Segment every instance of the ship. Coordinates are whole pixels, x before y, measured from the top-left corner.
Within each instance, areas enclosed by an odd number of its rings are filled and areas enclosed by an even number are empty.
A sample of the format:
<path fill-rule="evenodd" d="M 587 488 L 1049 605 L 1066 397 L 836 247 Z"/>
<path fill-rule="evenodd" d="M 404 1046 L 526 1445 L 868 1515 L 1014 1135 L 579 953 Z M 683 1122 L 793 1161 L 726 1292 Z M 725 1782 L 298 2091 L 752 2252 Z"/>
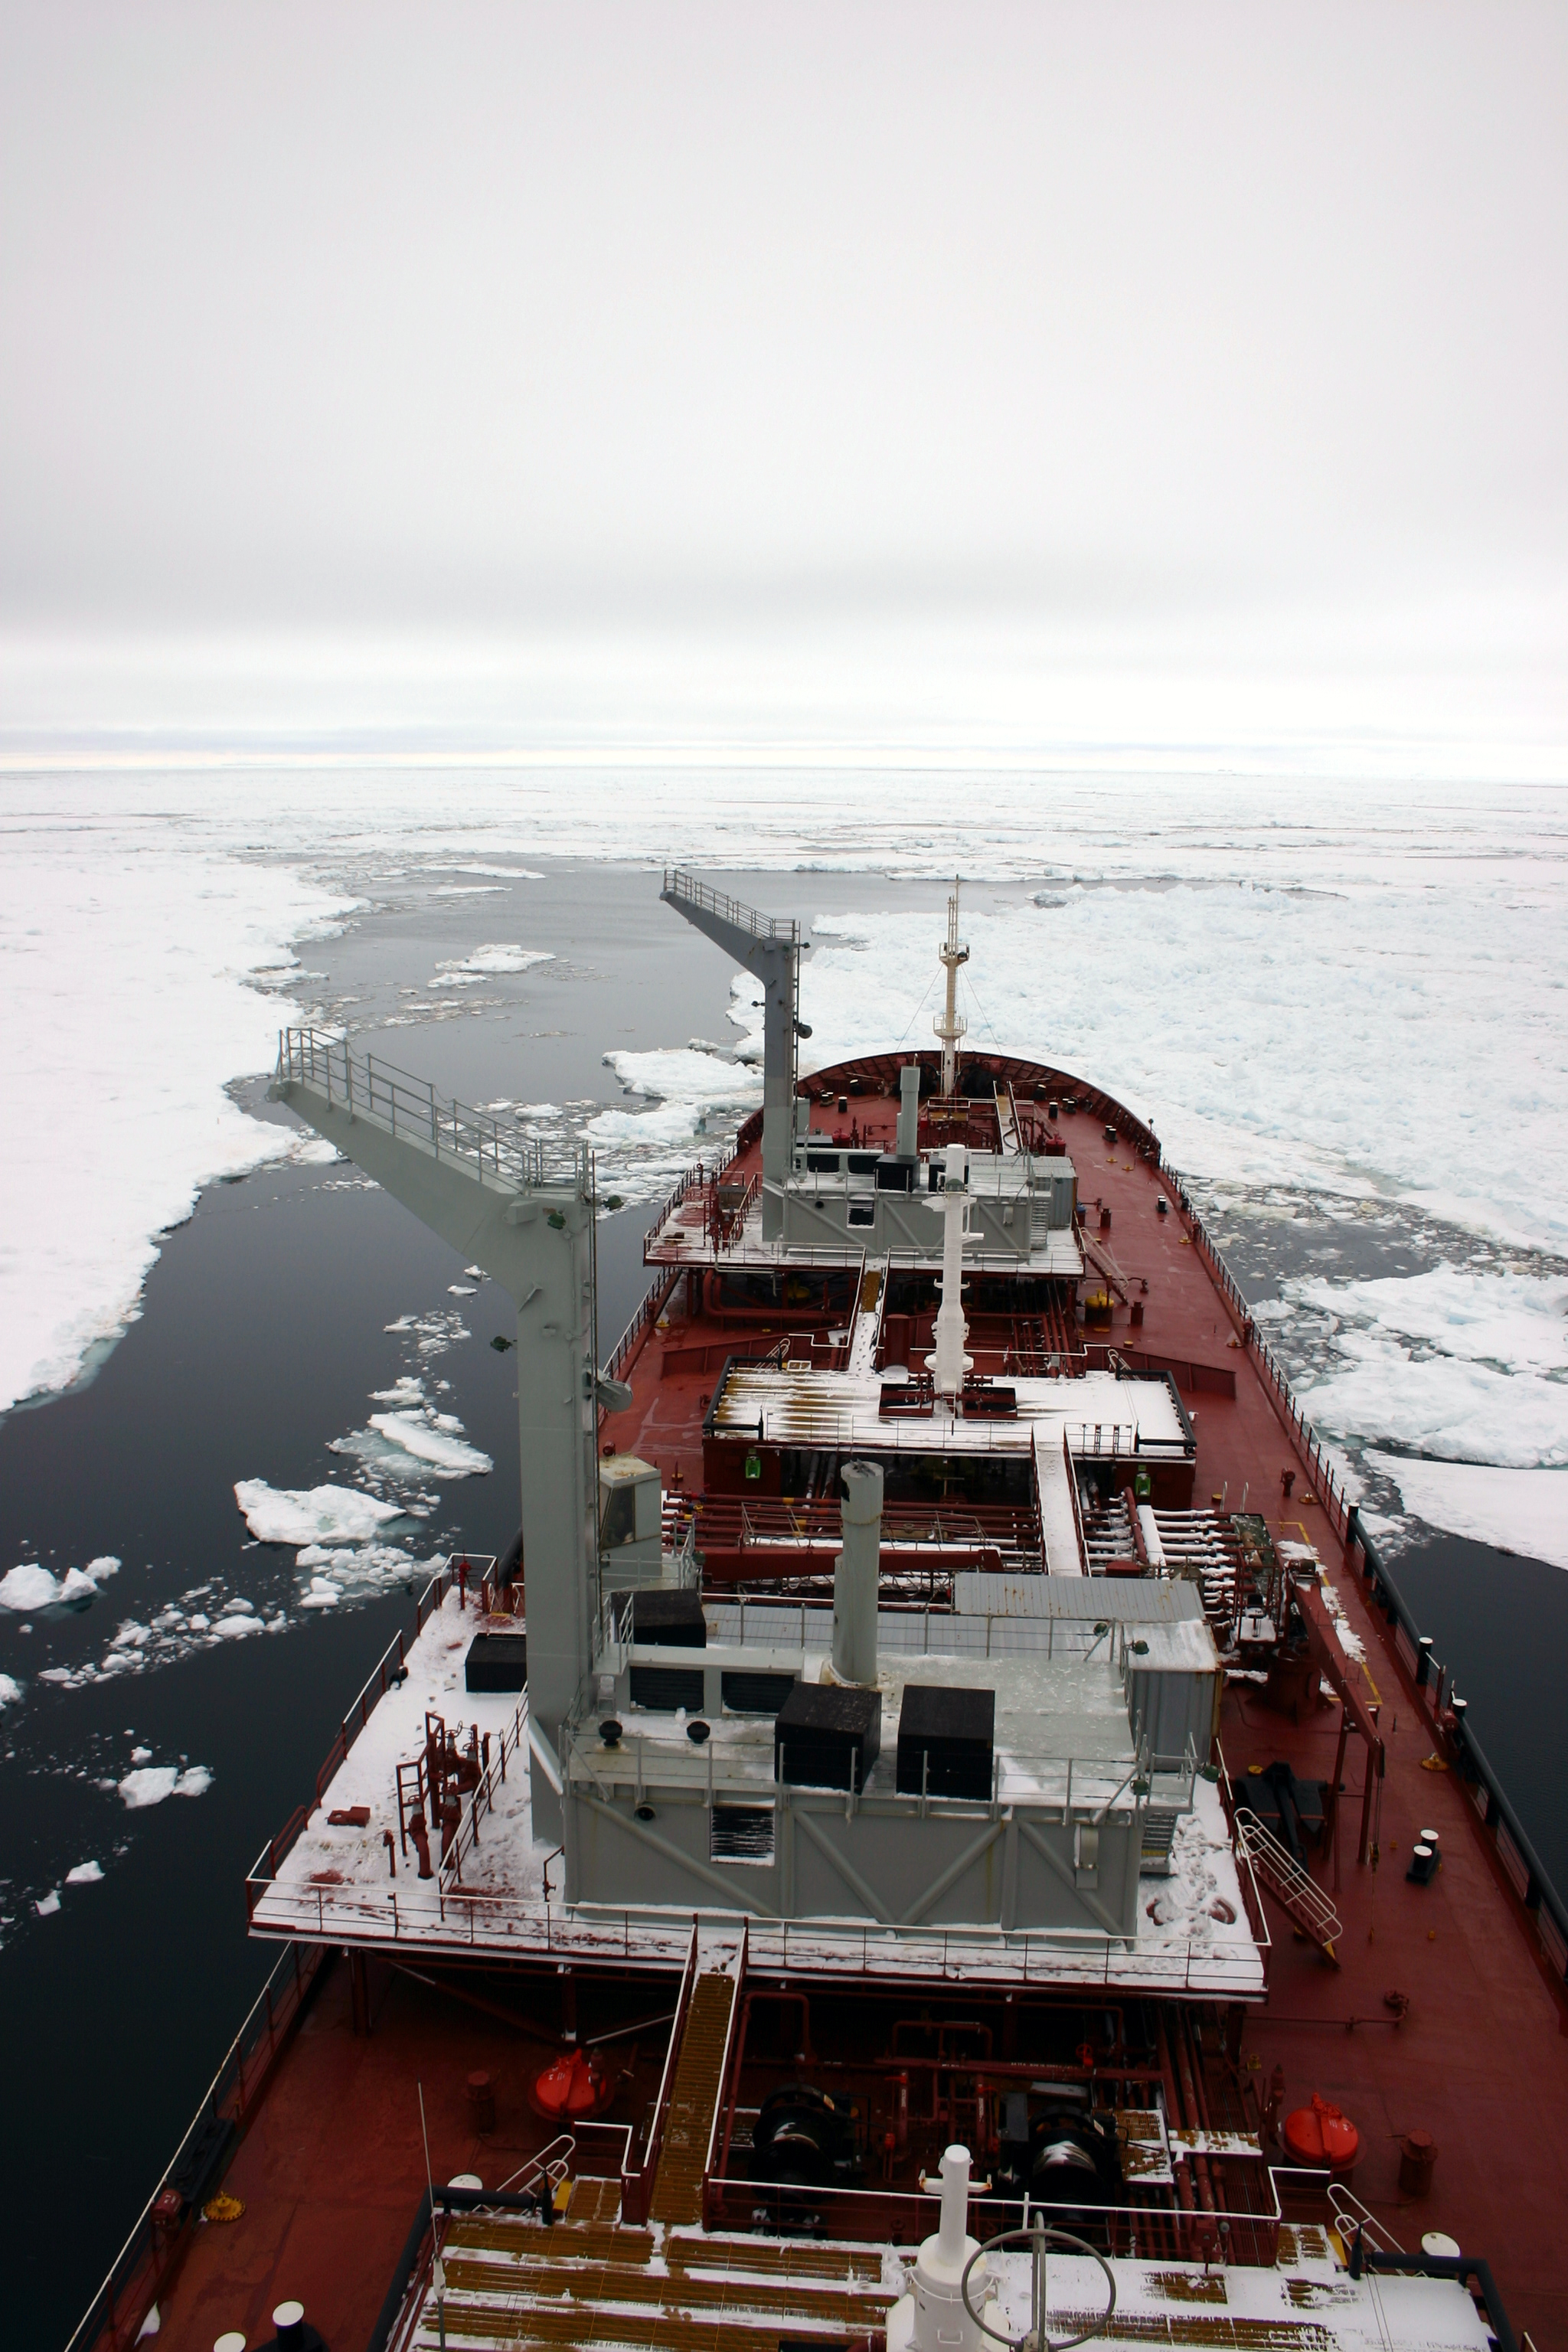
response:
<path fill-rule="evenodd" d="M 809 939 L 682 870 L 666 872 L 662 898 L 756 983 L 763 1009 L 762 1108 L 669 1192 L 646 1234 L 647 1297 L 614 1347 L 597 1333 L 596 1171 L 314 1029 L 282 1035 L 271 1092 L 515 1300 L 521 1529 L 508 1556 L 446 1559 L 350 1707 L 315 1781 L 247 1875 L 247 1929 L 278 1953 L 266 1988 L 74 2338 L 71 2352 L 329 2346 L 335 2352 L 590 2346 L 648 2352 L 962 2352 L 1097 2343 L 1307 2352 L 1568 2344 L 1560 2246 L 1568 2204 L 1568 2014 L 1562 1906 L 1434 1655 L 1155 1132 L 1098 1086 L 1051 1063 L 976 1049 L 958 1005 L 965 944 L 956 885 L 936 952 L 946 984 L 929 1045 L 808 1066 Z"/>

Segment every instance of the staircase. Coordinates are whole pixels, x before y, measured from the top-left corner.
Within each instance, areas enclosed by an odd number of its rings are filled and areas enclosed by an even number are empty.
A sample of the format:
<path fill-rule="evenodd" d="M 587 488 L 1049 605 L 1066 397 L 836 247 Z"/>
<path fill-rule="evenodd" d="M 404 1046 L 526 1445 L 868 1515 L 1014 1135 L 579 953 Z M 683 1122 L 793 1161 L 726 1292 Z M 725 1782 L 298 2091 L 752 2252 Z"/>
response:
<path fill-rule="evenodd" d="M 1234 1817 L 1237 1845 L 1249 1861 L 1258 1881 L 1271 1894 L 1307 1938 L 1317 1945 L 1334 1966 L 1340 1965 L 1335 1948 L 1343 1929 L 1331 1899 L 1248 1807 L 1237 1807 Z"/>
<path fill-rule="evenodd" d="M 696 1979 L 674 2074 L 649 2210 L 650 2219 L 668 2225 L 695 2226 L 701 2221 L 704 2165 L 720 2091 L 728 2029 L 736 1988 L 733 1976 L 711 1970 Z"/>

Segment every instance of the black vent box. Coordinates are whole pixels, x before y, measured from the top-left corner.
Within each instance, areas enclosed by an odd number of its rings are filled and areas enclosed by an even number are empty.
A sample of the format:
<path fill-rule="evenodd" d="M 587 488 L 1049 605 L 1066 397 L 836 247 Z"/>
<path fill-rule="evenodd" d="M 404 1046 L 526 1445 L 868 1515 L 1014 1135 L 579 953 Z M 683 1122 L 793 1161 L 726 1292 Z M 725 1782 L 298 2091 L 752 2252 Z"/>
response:
<path fill-rule="evenodd" d="M 704 1675 L 702 1670 L 681 1667 L 668 1668 L 633 1664 L 628 1675 L 628 1694 L 633 1706 L 650 1711 L 674 1713 L 684 1708 L 689 1715 L 701 1715 L 704 1704 Z"/>
<path fill-rule="evenodd" d="M 521 1633 L 480 1633 L 471 1641 L 465 1662 L 465 1687 L 468 1693 L 519 1694 L 526 1687 L 527 1635 Z"/>
<path fill-rule="evenodd" d="M 632 1590 L 632 1637 L 635 1643 L 697 1649 L 706 1648 L 707 1630 L 700 1594 L 696 1589 L 647 1587 Z M 625 1595 L 619 1592 L 615 1596 L 617 1622 L 621 1622 Z"/>
<path fill-rule="evenodd" d="M 797 1683 L 775 1718 L 775 1779 L 783 1783 L 847 1790 L 864 1789 L 879 1754 L 881 1702 L 879 1691 L 805 1682 Z"/>
<path fill-rule="evenodd" d="M 995 1698 L 992 1689 L 910 1684 L 904 1689 L 898 1734 L 896 1787 L 898 1793 L 931 1796 L 989 1801 L 992 1796 Z"/>

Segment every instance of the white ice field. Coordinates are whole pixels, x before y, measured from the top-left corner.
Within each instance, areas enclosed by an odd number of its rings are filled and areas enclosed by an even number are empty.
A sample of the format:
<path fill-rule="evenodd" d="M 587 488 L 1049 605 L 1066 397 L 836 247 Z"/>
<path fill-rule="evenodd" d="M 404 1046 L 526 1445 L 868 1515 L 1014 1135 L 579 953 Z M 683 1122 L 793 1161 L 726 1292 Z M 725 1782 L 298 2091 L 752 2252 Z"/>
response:
<path fill-rule="evenodd" d="M 973 1040 L 1055 1058 L 1152 1118 L 1174 1161 L 1228 1200 L 1360 1219 L 1415 1208 L 1466 1237 L 1462 1261 L 1405 1278 L 1285 1282 L 1275 1323 L 1315 1333 L 1309 1405 L 1354 1459 L 1371 1448 L 1422 1519 L 1568 1563 L 1552 1475 L 1568 1468 L 1568 794 L 1555 789 L 1236 777 L 673 769 L 470 772 L 322 770 L 6 774 L 0 782 L 6 887 L 0 904 L 7 1147 L 0 1162 L 0 1408 L 68 1386 L 132 1317 L 161 1231 L 187 1214 L 203 1182 L 302 1146 L 234 1108 L 225 1083 L 268 1066 L 279 1024 L 316 1010 L 310 941 L 433 895 L 483 891 L 484 943 L 437 961 L 405 1017 L 528 982 L 530 887 L 542 859 L 683 860 L 700 867 L 862 874 L 861 913 L 819 920 L 804 988 L 815 1060 L 930 1037 L 932 919 L 882 907 L 879 877 L 965 874 L 1028 884 L 1010 905 L 972 908 L 967 1010 Z M 606 1055 L 628 1094 L 616 1108 L 523 1105 L 520 1124 L 586 1132 L 617 1190 L 646 1199 L 757 1100 L 753 1009 L 745 981 L 735 987 L 734 1038 Z M 342 1439 L 345 1485 L 479 1472 L 434 1397 L 408 1394 Z M 440 1053 L 410 1038 L 402 1058 L 439 1079 Z M 321 1530 L 312 1540 L 353 1559 L 358 1543 Z"/>

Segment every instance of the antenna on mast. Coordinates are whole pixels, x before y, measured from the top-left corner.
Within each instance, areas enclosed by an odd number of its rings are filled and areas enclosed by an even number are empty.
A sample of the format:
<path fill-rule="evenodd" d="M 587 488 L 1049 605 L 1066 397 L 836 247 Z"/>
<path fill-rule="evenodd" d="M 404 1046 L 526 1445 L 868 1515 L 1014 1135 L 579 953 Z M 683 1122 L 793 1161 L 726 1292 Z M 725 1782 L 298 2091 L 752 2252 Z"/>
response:
<path fill-rule="evenodd" d="M 952 893 L 948 903 L 948 928 L 946 940 L 939 948 L 939 956 L 946 973 L 945 1013 L 933 1023 L 934 1031 L 942 1046 L 942 1097 L 950 1098 L 955 1091 L 957 1043 L 966 1031 L 966 1023 L 956 1008 L 956 976 L 959 967 L 969 960 L 970 948 L 958 938 L 960 878 L 955 877 Z"/>

